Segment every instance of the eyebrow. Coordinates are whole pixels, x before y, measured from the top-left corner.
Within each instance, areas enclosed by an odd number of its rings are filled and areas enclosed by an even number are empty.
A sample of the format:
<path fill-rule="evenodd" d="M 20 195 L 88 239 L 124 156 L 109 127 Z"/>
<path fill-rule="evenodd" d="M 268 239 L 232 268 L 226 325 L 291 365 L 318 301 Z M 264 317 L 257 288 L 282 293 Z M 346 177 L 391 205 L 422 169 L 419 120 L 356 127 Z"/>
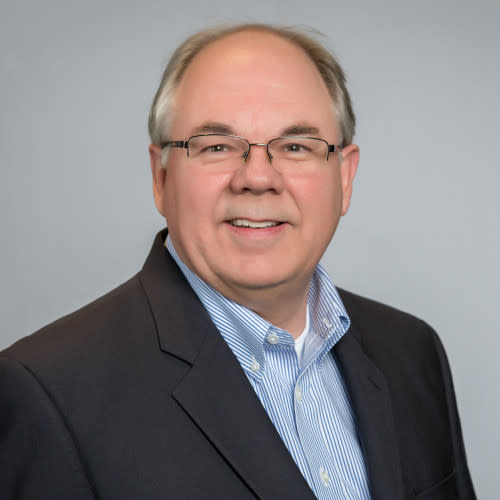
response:
<path fill-rule="evenodd" d="M 197 127 L 192 131 L 192 135 L 203 134 L 227 134 L 234 135 L 235 133 L 233 129 L 228 125 L 218 122 L 207 122 Z"/>
<path fill-rule="evenodd" d="M 296 124 L 289 126 L 282 130 L 280 136 L 291 136 L 312 135 L 319 135 L 319 129 L 313 126 L 302 124 Z"/>

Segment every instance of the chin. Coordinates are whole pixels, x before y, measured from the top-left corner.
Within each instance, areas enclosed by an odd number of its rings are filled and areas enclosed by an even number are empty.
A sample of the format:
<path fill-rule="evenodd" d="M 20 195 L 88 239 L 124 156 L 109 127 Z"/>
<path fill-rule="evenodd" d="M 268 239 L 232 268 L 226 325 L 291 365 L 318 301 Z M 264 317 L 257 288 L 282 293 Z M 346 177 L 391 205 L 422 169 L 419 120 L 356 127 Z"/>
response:
<path fill-rule="evenodd" d="M 230 279 L 236 287 L 251 290 L 260 290 L 277 288 L 284 285 L 289 282 L 292 282 L 298 278 L 297 273 L 285 272 L 277 273 L 275 268 L 272 273 L 268 270 L 260 269 L 258 270 L 249 270 L 246 272 L 239 272 L 235 275 L 231 275 Z"/>

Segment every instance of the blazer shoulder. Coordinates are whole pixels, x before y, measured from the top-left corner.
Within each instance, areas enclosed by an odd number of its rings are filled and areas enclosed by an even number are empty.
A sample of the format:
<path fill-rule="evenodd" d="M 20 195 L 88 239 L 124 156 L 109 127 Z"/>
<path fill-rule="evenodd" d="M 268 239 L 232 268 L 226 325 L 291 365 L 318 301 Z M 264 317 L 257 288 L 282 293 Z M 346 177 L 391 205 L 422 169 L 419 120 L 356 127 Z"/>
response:
<path fill-rule="evenodd" d="M 426 322 L 410 313 L 401 310 L 394 307 L 372 299 L 365 297 L 359 295 L 341 288 L 338 291 L 348 313 L 355 316 L 358 320 L 365 318 L 371 322 L 378 321 L 386 322 L 397 324 L 413 325 L 417 327 L 430 328 Z"/>
<path fill-rule="evenodd" d="M 413 350 L 414 355 L 423 354 L 429 350 L 435 350 L 437 346 L 441 346 L 440 340 L 432 327 L 423 320 L 411 314 L 388 305 L 353 293 L 339 288 L 339 294 L 351 319 L 352 328 L 359 340 L 366 350 L 373 351 L 386 350 L 389 346 L 392 351 L 401 349 L 408 352 Z"/>
<path fill-rule="evenodd" d="M 137 274 L 129 280 L 97 299 L 77 310 L 45 326 L 39 330 L 21 339 L 0 353 L 0 357 L 9 358 L 17 361 L 35 371 L 42 370 L 46 367 L 56 366 L 60 363 L 70 364 L 91 356 L 93 352 L 104 351 L 124 339 L 131 328 L 147 321 L 151 322 L 148 303 Z"/>

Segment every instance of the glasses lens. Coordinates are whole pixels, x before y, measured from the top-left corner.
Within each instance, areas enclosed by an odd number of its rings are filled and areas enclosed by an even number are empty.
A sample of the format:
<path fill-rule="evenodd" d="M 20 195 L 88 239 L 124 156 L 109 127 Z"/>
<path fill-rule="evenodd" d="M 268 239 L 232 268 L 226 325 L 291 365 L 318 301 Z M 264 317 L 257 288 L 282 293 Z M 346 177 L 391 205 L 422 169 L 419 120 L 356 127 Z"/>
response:
<path fill-rule="evenodd" d="M 328 147 L 327 143 L 322 139 L 298 137 L 286 137 L 273 140 L 269 144 L 269 151 L 274 161 L 286 160 L 288 162 L 319 162 L 327 160 Z"/>
<path fill-rule="evenodd" d="M 237 159 L 241 159 L 248 149 L 248 144 L 244 139 L 232 136 L 208 134 L 191 137 L 188 143 L 188 149 L 189 157 L 208 164 L 222 162 Z"/>

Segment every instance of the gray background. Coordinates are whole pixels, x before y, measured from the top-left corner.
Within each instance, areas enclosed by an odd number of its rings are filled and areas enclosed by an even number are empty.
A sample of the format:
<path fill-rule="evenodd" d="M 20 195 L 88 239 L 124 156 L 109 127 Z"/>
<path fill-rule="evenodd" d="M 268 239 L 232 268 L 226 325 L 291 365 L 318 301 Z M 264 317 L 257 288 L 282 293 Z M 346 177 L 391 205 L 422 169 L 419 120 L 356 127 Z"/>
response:
<path fill-rule="evenodd" d="M 419 315 L 435 327 L 444 341 L 452 366 L 470 465 L 479 498 L 496 499 L 500 440 L 497 429 L 500 413 L 497 364 L 499 323 L 497 318 L 499 273 L 498 174 L 500 45 L 498 2 L 341 2 L 253 0 L 244 4 L 221 0 L 191 2 L 102 0 L 72 1 L 0 1 L 0 213 L 1 229 L 0 348 L 102 294 L 135 273 L 143 263 L 153 236 L 163 224 L 153 205 L 147 150 L 146 116 L 164 64 L 173 48 L 193 30 L 225 21 L 261 21 L 310 25 L 322 31 L 346 69 L 359 121 L 356 139 L 362 153 L 351 211 L 343 221 L 324 259 L 337 284 Z"/>

